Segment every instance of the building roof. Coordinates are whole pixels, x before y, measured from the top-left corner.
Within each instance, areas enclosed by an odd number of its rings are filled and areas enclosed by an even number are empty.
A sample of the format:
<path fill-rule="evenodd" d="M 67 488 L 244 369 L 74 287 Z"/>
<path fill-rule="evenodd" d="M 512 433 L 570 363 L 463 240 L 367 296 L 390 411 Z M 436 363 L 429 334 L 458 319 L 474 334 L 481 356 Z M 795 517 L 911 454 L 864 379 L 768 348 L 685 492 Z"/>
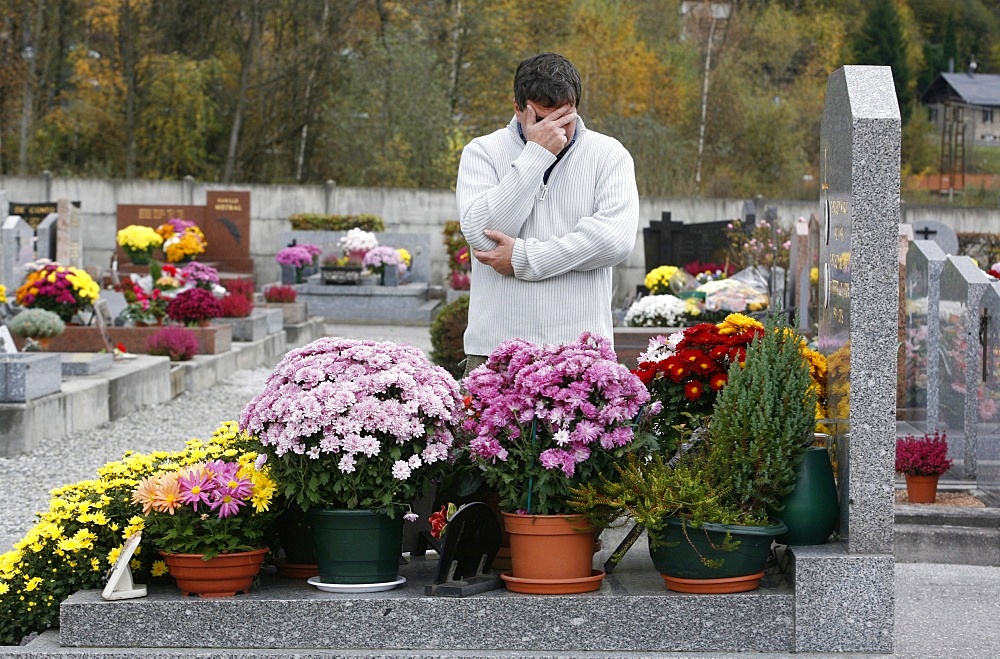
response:
<path fill-rule="evenodd" d="M 1000 75 L 994 74 L 972 74 L 964 73 L 940 73 L 933 83 L 922 95 L 923 103 L 932 103 L 944 100 L 957 98 L 970 105 L 1000 107 Z"/>

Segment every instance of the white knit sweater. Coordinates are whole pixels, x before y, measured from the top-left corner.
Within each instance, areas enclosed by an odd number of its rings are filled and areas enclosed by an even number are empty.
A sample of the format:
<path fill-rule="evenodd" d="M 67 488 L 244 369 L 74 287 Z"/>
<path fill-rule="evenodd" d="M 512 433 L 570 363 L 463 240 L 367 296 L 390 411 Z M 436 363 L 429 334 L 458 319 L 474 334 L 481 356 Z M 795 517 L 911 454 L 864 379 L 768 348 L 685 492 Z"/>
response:
<path fill-rule="evenodd" d="M 576 121 L 576 139 L 542 186 L 544 172 L 557 158 L 538 144 L 522 142 L 515 117 L 506 128 L 473 140 L 462 152 L 457 182 L 457 200 L 463 234 L 474 249 L 492 249 L 496 244 L 482 233 L 488 228 L 516 238 L 512 259 L 514 276 L 503 276 L 473 258 L 469 321 L 464 340 L 466 354 L 489 355 L 502 341 L 519 337 L 537 343 L 559 343 L 574 340 L 585 330 L 613 339 L 611 308 L 613 267 L 627 258 L 634 247 L 638 226 L 638 197 L 632 157 L 616 139 L 586 129 L 581 118 Z"/>

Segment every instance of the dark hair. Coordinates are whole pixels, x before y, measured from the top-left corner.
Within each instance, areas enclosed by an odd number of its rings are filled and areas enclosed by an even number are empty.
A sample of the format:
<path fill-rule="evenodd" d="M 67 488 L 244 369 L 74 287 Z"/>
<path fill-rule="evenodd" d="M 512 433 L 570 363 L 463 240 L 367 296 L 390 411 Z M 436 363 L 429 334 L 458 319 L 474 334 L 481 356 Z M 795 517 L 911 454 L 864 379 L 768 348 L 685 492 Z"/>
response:
<path fill-rule="evenodd" d="M 572 63 L 560 55 L 553 53 L 542 53 L 522 61 L 517 67 L 514 79 L 514 99 L 519 109 L 523 111 L 528 100 L 553 108 L 568 104 L 579 105 L 582 95 L 582 84 L 579 72 Z"/>

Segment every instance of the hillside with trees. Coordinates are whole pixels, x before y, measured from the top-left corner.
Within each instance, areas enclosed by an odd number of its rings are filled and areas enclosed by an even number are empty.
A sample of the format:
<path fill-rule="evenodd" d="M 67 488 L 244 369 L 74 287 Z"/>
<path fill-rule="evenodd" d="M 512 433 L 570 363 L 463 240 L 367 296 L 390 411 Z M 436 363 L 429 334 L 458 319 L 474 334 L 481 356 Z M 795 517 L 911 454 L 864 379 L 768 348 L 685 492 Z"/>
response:
<path fill-rule="evenodd" d="M 58 176 L 177 179 L 189 175 L 203 181 L 319 184 L 331 179 L 344 186 L 452 188 L 461 147 L 472 137 L 501 127 L 511 117 L 511 79 L 518 60 L 545 49 L 563 53 L 579 66 L 585 83 L 580 112 L 588 126 L 618 137 L 634 155 L 641 195 L 813 198 L 817 193 L 820 124 L 827 76 L 844 63 L 891 65 L 904 118 L 903 173 L 932 173 L 938 165 L 938 138 L 919 104 L 920 94 L 951 61 L 960 72 L 975 58 L 979 73 L 1000 73 L 1000 0 L 742 0 L 729 3 L 669 0 L 239 0 L 0 0 L 0 175 L 32 175 L 47 169 Z"/>

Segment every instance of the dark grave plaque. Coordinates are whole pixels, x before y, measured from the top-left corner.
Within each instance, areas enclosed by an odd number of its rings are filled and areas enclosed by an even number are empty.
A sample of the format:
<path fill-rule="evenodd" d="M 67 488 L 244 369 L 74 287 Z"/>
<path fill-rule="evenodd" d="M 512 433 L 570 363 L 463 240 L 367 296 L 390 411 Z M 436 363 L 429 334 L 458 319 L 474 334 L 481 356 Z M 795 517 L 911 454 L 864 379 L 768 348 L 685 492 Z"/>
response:
<path fill-rule="evenodd" d="M 730 221 L 726 220 L 714 222 L 691 224 L 672 221 L 670 212 L 663 212 L 660 220 L 651 220 L 648 228 L 643 229 L 645 267 L 647 273 L 658 266 L 672 265 L 682 268 L 693 261 L 723 263 L 726 257 L 727 240 L 725 231 Z"/>
<path fill-rule="evenodd" d="M 434 584 L 425 585 L 425 595 L 452 597 L 464 597 L 504 587 L 499 576 L 491 572 L 492 564 L 502 540 L 500 523 L 492 510 L 485 503 L 475 502 L 461 506 L 448 522 L 445 530 L 438 573 Z"/>
<path fill-rule="evenodd" d="M 41 202 L 37 203 L 9 202 L 9 215 L 18 215 L 33 228 L 37 228 L 40 223 L 49 215 L 58 212 L 58 202 Z M 78 209 L 82 206 L 80 201 L 72 201 L 72 205 Z"/>
<path fill-rule="evenodd" d="M 204 222 L 198 224 L 206 236 L 209 247 L 206 253 L 206 260 L 217 261 L 219 270 L 226 272 L 252 273 L 254 269 L 253 262 L 250 256 L 250 193 L 246 191 L 207 191 L 206 196 L 206 204 L 204 212 Z"/>

